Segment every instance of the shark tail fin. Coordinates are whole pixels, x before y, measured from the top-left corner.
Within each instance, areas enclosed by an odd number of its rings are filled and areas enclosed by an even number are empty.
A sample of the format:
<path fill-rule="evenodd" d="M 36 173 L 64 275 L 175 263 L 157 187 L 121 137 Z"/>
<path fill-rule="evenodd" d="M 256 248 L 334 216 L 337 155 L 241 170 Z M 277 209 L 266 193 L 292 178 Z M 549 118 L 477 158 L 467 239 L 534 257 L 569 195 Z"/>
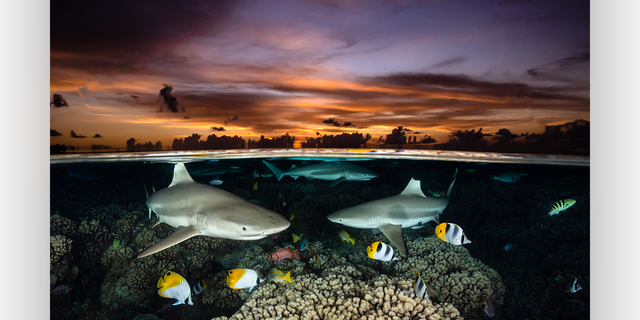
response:
<path fill-rule="evenodd" d="M 449 198 L 456 180 L 457 178 L 458 171 L 457 167 L 454 174 L 454 178 L 447 191 L 446 196 L 448 198 Z"/>
<path fill-rule="evenodd" d="M 265 160 L 261 161 L 276 175 L 278 181 L 280 181 L 283 176 L 284 176 L 284 172 L 276 167 Z"/>

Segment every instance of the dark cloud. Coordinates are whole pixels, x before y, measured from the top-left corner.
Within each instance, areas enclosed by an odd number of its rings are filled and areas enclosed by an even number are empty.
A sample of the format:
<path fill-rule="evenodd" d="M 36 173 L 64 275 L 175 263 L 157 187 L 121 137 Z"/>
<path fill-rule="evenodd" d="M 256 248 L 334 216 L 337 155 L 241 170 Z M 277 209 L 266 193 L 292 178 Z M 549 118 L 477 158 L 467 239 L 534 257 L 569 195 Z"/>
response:
<path fill-rule="evenodd" d="M 80 135 L 76 134 L 72 129 L 70 134 L 71 138 L 86 138 L 86 136 L 82 135 Z"/>
<path fill-rule="evenodd" d="M 454 57 L 456 58 L 449 59 L 435 64 L 430 68 L 437 68 L 455 65 L 459 65 L 462 64 L 468 60 L 468 58 L 458 57 Z"/>
<path fill-rule="evenodd" d="M 231 122 L 236 121 L 240 118 L 236 115 L 232 115 L 234 116 L 232 118 L 228 118 L 225 120 L 224 121 L 225 125 L 227 125 Z"/>
<path fill-rule="evenodd" d="M 58 108 L 63 107 L 68 107 L 68 104 L 62 95 L 58 94 L 53 94 L 52 98 L 50 102 L 50 107 Z"/>
<path fill-rule="evenodd" d="M 92 137 L 95 138 L 102 138 L 102 135 L 98 134 L 96 134 Z"/>
<path fill-rule="evenodd" d="M 117 0 L 106 2 L 87 3 L 79 0 L 63 0 L 50 3 L 50 22 L 51 66 L 58 66 L 60 62 L 74 60 L 77 64 L 69 63 L 69 66 L 83 70 L 87 67 L 96 72 L 138 72 L 147 66 L 167 58 L 173 48 L 178 47 L 193 36 L 214 36 L 233 9 L 230 1 L 215 1 L 199 0 L 183 2 L 144 0 L 139 1 Z M 66 59 L 65 53 L 73 53 L 72 59 Z"/>
<path fill-rule="evenodd" d="M 480 96 L 523 98 L 553 99 L 572 100 L 585 100 L 585 98 L 576 96 L 550 93 L 524 83 L 506 83 L 477 80 L 465 75 L 434 74 L 432 73 L 397 73 L 384 76 L 372 77 L 365 80 L 367 82 L 376 85 L 409 88 L 431 92 L 446 92 L 460 94 L 472 94 Z"/>
<path fill-rule="evenodd" d="M 333 126 L 340 127 L 357 127 L 351 122 L 345 122 L 342 124 L 338 121 L 333 118 L 329 118 L 322 121 L 322 123 L 328 124 L 332 124 Z"/>
<path fill-rule="evenodd" d="M 172 86 L 166 84 L 162 84 L 165 86 L 159 91 L 159 96 L 163 98 L 163 106 L 167 108 L 168 110 L 172 112 L 177 113 L 181 111 L 183 112 L 185 111 L 184 107 L 178 107 L 178 103 L 177 98 L 172 95 L 171 92 L 173 90 Z M 163 108 L 159 109 L 162 110 Z"/>
<path fill-rule="evenodd" d="M 63 135 L 59 132 L 53 129 L 50 129 L 50 135 L 51 137 L 56 136 L 60 136 Z"/>
<path fill-rule="evenodd" d="M 225 131 L 225 128 L 223 127 L 215 127 L 213 126 L 209 129 L 212 131 Z"/>

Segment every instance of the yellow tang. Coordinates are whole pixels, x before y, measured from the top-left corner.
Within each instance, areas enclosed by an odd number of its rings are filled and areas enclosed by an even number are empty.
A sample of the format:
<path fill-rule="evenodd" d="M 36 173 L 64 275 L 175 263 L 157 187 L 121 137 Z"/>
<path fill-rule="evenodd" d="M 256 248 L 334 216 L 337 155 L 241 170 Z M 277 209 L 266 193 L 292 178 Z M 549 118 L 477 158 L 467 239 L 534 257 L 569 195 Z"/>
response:
<path fill-rule="evenodd" d="M 172 271 L 167 271 L 158 281 L 157 286 L 159 295 L 166 298 L 172 298 L 178 300 L 174 305 L 184 304 L 188 298 L 188 305 L 193 305 L 191 295 L 191 290 L 189 285 L 185 278 L 178 274 Z"/>

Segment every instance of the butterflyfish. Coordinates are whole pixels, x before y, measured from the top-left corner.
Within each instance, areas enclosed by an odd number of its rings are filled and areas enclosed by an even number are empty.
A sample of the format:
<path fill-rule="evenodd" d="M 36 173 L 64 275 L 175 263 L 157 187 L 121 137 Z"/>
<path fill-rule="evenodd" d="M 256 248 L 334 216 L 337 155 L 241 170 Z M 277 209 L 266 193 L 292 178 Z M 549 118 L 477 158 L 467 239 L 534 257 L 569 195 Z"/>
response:
<path fill-rule="evenodd" d="M 184 304 L 187 299 L 189 305 L 193 305 L 191 294 L 191 290 L 189 285 L 185 278 L 178 274 L 172 271 L 167 271 L 158 281 L 157 286 L 159 295 L 166 298 L 172 298 L 178 300 L 172 305 Z"/>
<path fill-rule="evenodd" d="M 399 260 L 395 255 L 394 250 L 388 245 L 382 242 L 378 241 L 373 243 L 367 247 L 367 253 L 368 257 L 375 260 L 388 261 L 395 260 Z"/>
<path fill-rule="evenodd" d="M 429 297 L 427 290 L 427 286 L 423 280 L 421 278 L 418 272 L 414 271 L 415 275 L 414 286 L 414 290 L 417 296 L 422 299 L 424 300 Z"/>
<path fill-rule="evenodd" d="M 255 270 L 249 269 L 234 269 L 228 271 L 226 280 L 230 288 L 234 289 L 238 289 L 249 288 L 249 292 L 257 285 L 265 281 L 259 277 Z"/>
<path fill-rule="evenodd" d="M 465 235 L 461 227 L 453 223 L 441 223 L 436 227 L 435 232 L 438 238 L 444 241 L 455 245 L 459 245 L 471 243 L 471 242 Z"/>
<path fill-rule="evenodd" d="M 565 292 L 574 293 L 582 289 L 581 285 L 576 281 L 578 280 L 576 276 L 572 274 L 570 274 L 567 279 L 567 283 L 565 288 Z"/>
<path fill-rule="evenodd" d="M 193 289 L 194 295 L 197 295 L 203 292 L 207 287 L 207 282 L 205 279 L 201 279 L 196 285 L 194 285 Z"/>

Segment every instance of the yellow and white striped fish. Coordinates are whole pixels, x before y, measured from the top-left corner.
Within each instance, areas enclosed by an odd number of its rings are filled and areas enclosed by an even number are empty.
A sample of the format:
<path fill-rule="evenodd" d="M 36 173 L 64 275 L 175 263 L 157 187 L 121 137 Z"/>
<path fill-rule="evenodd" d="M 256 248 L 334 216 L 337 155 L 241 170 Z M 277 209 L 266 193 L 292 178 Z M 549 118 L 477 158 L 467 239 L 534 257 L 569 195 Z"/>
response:
<path fill-rule="evenodd" d="M 176 273 L 172 271 L 167 271 L 159 280 L 157 284 L 158 292 L 160 296 L 167 298 L 172 298 L 178 300 L 172 305 L 184 304 L 188 298 L 188 305 L 193 305 L 191 294 L 191 290 L 189 285 L 185 278 Z"/>
<path fill-rule="evenodd" d="M 556 202 L 548 213 L 549 216 L 555 215 L 559 213 L 564 211 L 575 204 L 577 200 L 573 199 L 566 199 Z"/>
<path fill-rule="evenodd" d="M 456 224 L 452 223 L 441 223 L 436 227 L 435 232 L 438 238 L 444 241 L 455 245 L 459 245 L 471 243 L 464 233 L 463 229 Z"/>
<path fill-rule="evenodd" d="M 367 254 L 371 259 L 384 261 L 399 260 L 395 255 L 394 250 L 389 246 L 382 242 L 378 241 L 373 243 L 367 247 Z"/>
<path fill-rule="evenodd" d="M 350 236 L 345 230 L 343 230 L 339 232 L 339 235 L 343 242 L 344 241 L 351 242 L 353 246 L 354 244 L 355 246 L 355 240 L 352 238 Z"/>
<path fill-rule="evenodd" d="M 414 286 L 413 285 L 415 293 L 418 297 L 424 300 L 429 297 L 427 290 L 427 286 L 423 280 L 421 278 L 418 272 L 414 271 L 415 275 Z"/>
<path fill-rule="evenodd" d="M 267 274 L 267 278 L 275 282 L 281 283 L 286 281 L 292 283 L 292 281 L 290 277 L 290 271 L 285 275 L 283 272 L 276 268 L 271 268 Z"/>
<path fill-rule="evenodd" d="M 254 270 L 250 269 L 234 269 L 228 271 L 227 280 L 227 284 L 233 289 L 238 289 L 249 288 L 249 292 L 257 285 L 263 281 Z"/>

